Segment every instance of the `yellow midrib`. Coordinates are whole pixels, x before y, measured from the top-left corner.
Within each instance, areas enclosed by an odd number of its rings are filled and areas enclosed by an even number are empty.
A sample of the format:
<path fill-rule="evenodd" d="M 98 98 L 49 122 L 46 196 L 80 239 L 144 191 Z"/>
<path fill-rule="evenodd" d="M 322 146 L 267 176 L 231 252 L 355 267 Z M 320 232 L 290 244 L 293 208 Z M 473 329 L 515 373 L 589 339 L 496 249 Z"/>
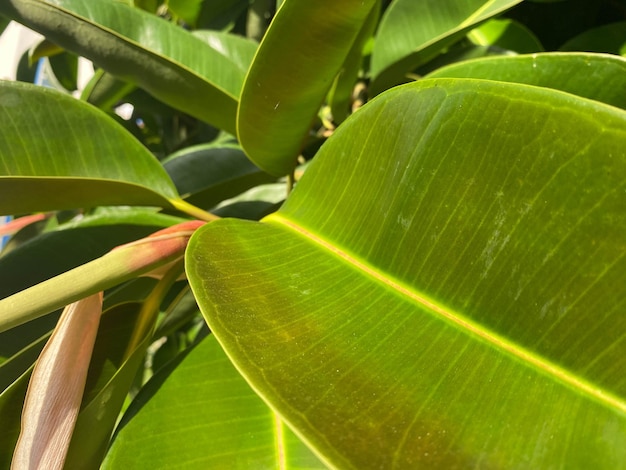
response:
<path fill-rule="evenodd" d="M 417 293 L 402 283 L 382 274 L 358 259 L 313 233 L 300 226 L 278 213 L 274 213 L 263 220 L 274 222 L 295 232 L 336 255 L 366 274 L 443 317 L 452 323 L 460 327 L 465 331 L 478 337 L 499 349 L 508 353 L 528 364 L 533 366 L 573 388 L 586 394 L 605 405 L 626 413 L 626 402 L 618 397 L 599 388 L 551 362 L 515 344 L 482 326 L 475 323 L 455 312 L 450 311 L 439 305 L 434 301 Z"/>

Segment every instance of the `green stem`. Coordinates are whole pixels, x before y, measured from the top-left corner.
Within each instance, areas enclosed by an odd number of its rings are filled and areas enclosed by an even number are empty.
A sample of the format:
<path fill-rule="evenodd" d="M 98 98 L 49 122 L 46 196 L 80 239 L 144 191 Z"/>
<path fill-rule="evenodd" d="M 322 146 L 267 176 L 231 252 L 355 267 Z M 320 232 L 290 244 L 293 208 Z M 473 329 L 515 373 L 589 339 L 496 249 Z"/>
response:
<path fill-rule="evenodd" d="M 128 343 L 124 357 L 128 359 L 139 345 L 144 341 L 147 335 L 151 335 L 156 323 L 161 304 L 173 284 L 184 270 L 184 258 L 181 258 L 171 267 L 157 284 L 145 300 L 142 306 L 138 316 L 137 322 Z"/>
<path fill-rule="evenodd" d="M 291 192 L 295 184 L 295 167 L 287 176 L 287 195 L 288 197 Z"/>
<path fill-rule="evenodd" d="M 200 220 L 208 222 L 218 220 L 220 217 L 199 208 L 181 199 L 170 199 L 169 202 L 178 210 L 194 217 Z"/>

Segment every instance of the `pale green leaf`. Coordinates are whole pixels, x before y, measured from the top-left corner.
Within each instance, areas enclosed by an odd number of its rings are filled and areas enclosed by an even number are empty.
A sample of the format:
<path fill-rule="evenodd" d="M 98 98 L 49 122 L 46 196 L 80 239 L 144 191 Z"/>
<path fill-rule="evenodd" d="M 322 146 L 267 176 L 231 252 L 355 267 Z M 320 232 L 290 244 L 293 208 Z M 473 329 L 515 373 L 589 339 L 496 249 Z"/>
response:
<path fill-rule="evenodd" d="M 527 55 L 490 57 L 461 62 L 441 68 L 430 74 L 427 78 L 447 77 L 452 78 L 477 78 L 519 83 L 556 89 L 626 109 L 626 59 L 614 55 L 586 53 L 560 53 L 556 52 Z"/>
<path fill-rule="evenodd" d="M 550 89 L 492 81 L 437 79 L 399 87 L 378 97 L 340 126 L 319 153 L 281 210 L 263 223 L 225 220 L 207 225 L 193 236 L 187 251 L 188 278 L 210 328 L 244 377 L 317 452 L 339 468 L 543 468 L 614 469 L 626 466 L 626 327 L 624 286 L 626 270 L 624 195 L 626 188 L 626 111 Z"/>

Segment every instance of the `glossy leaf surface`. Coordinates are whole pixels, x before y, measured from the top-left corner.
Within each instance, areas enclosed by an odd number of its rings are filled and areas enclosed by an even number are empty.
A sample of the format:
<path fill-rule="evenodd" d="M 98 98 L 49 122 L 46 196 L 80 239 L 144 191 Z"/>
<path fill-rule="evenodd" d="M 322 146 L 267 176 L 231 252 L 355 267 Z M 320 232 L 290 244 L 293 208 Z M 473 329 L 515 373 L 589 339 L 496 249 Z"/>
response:
<path fill-rule="evenodd" d="M 406 81 L 403 76 L 416 67 L 437 55 L 441 50 L 459 40 L 465 33 L 484 21 L 519 3 L 522 0 L 426 0 L 422 1 L 406 0 L 395 0 L 386 10 L 379 26 L 372 54 L 371 72 L 373 79 L 372 90 L 376 95 L 388 87 Z"/>
<path fill-rule="evenodd" d="M 520 83 L 556 89 L 626 109 L 626 59 L 608 54 L 576 53 L 542 53 L 529 55 L 489 57 L 462 62 L 443 67 L 428 75 L 427 78 L 477 78 Z"/>
<path fill-rule="evenodd" d="M 548 89 L 489 81 L 439 79 L 398 87 L 377 98 L 344 123 L 324 146 L 282 209 L 261 223 L 224 220 L 204 226 L 192 237 L 187 251 L 188 277 L 210 328 L 246 379 L 324 457 L 340 468 L 546 468 L 618 468 L 626 465 L 626 323 L 624 318 L 626 269 L 624 198 L 626 175 L 626 113 L 618 109 Z"/>
<path fill-rule="evenodd" d="M 310 127 L 331 85 L 376 0 L 347 0 L 340 2 L 333 0 L 319 0 L 315 2 L 304 2 L 297 0 L 286 0 L 277 13 L 260 46 L 244 84 L 237 119 L 237 127 L 239 140 L 249 158 L 258 166 L 272 175 L 282 176 L 292 172 Z"/>
<path fill-rule="evenodd" d="M 156 16 L 118 1 L 110 0 L 94 0 L 87 3 L 80 0 L 56 0 L 52 1 L 34 0 L 3 0 L 0 4 L 0 13 L 18 21 L 41 33 L 61 46 L 90 59 L 110 73 L 136 83 L 159 99 L 174 107 L 234 134 L 237 102 L 244 76 L 241 72 L 228 58 L 185 30 Z"/>
<path fill-rule="evenodd" d="M 214 337 L 210 336 L 151 380 L 129 408 L 116 435 L 103 467 L 114 469 L 128 465 L 140 469 L 179 467 L 190 469 L 222 468 L 237 469 L 289 469 L 296 468 L 319 469 L 326 468 L 277 418 L 241 377 L 221 349 Z"/>
<path fill-rule="evenodd" d="M 47 210 L 122 204 L 149 205 L 171 207 L 169 200 L 178 198 L 174 185 L 154 156 L 111 118 L 98 110 L 69 96 L 40 87 L 14 82 L 0 82 L 0 214 L 14 214 Z"/>

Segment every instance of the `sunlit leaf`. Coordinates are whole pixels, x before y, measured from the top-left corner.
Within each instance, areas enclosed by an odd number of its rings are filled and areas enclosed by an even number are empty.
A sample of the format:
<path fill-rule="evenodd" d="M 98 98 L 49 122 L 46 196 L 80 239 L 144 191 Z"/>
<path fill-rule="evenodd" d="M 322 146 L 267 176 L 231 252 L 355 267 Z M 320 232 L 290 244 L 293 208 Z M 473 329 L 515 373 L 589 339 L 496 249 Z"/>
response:
<path fill-rule="evenodd" d="M 576 53 L 542 53 L 529 55 L 489 57 L 457 63 L 441 68 L 430 74 L 428 78 L 448 77 L 453 78 L 477 78 L 521 83 L 556 89 L 626 109 L 626 59 L 608 54 Z"/>
<path fill-rule="evenodd" d="M 323 147 L 281 210 L 260 223 L 225 219 L 208 225 L 192 236 L 187 252 L 189 280 L 210 328 L 247 381 L 322 455 L 339 468 L 547 468 L 619 468 L 626 465 L 626 325 L 624 316 L 626 271 L 624 192 L 626 188 L 626 111 L 550 89 L 491 81 L 438 79 L 422 81 L 386 92 L 346 121 Z"/>
<path fill-rule="evenodd" d="M 187 31 L 154 15 L 115 0 L 93 0 L 87 3 L 80 0 L 7 0 L 0 3 L 0 13 L 18 21 L 41 33 L 61 46 L 91 60 L 106 71 L 137 84 L 158 98 L 174 107 L 235 134 L 235 117 L 238 98 L 244 76 L 238 68 L 223 55 Z"/>
<path fill-rule="evenodd" d="M 174 185 L 154 156 L 111 118 L 95 108 L 69 96 L 40 87 L 16 82 L 0 82 L 0 213 L 11 214 L 101 205 L 129 204 L 171 207 L 169 200 L 178 198 Z"/>

